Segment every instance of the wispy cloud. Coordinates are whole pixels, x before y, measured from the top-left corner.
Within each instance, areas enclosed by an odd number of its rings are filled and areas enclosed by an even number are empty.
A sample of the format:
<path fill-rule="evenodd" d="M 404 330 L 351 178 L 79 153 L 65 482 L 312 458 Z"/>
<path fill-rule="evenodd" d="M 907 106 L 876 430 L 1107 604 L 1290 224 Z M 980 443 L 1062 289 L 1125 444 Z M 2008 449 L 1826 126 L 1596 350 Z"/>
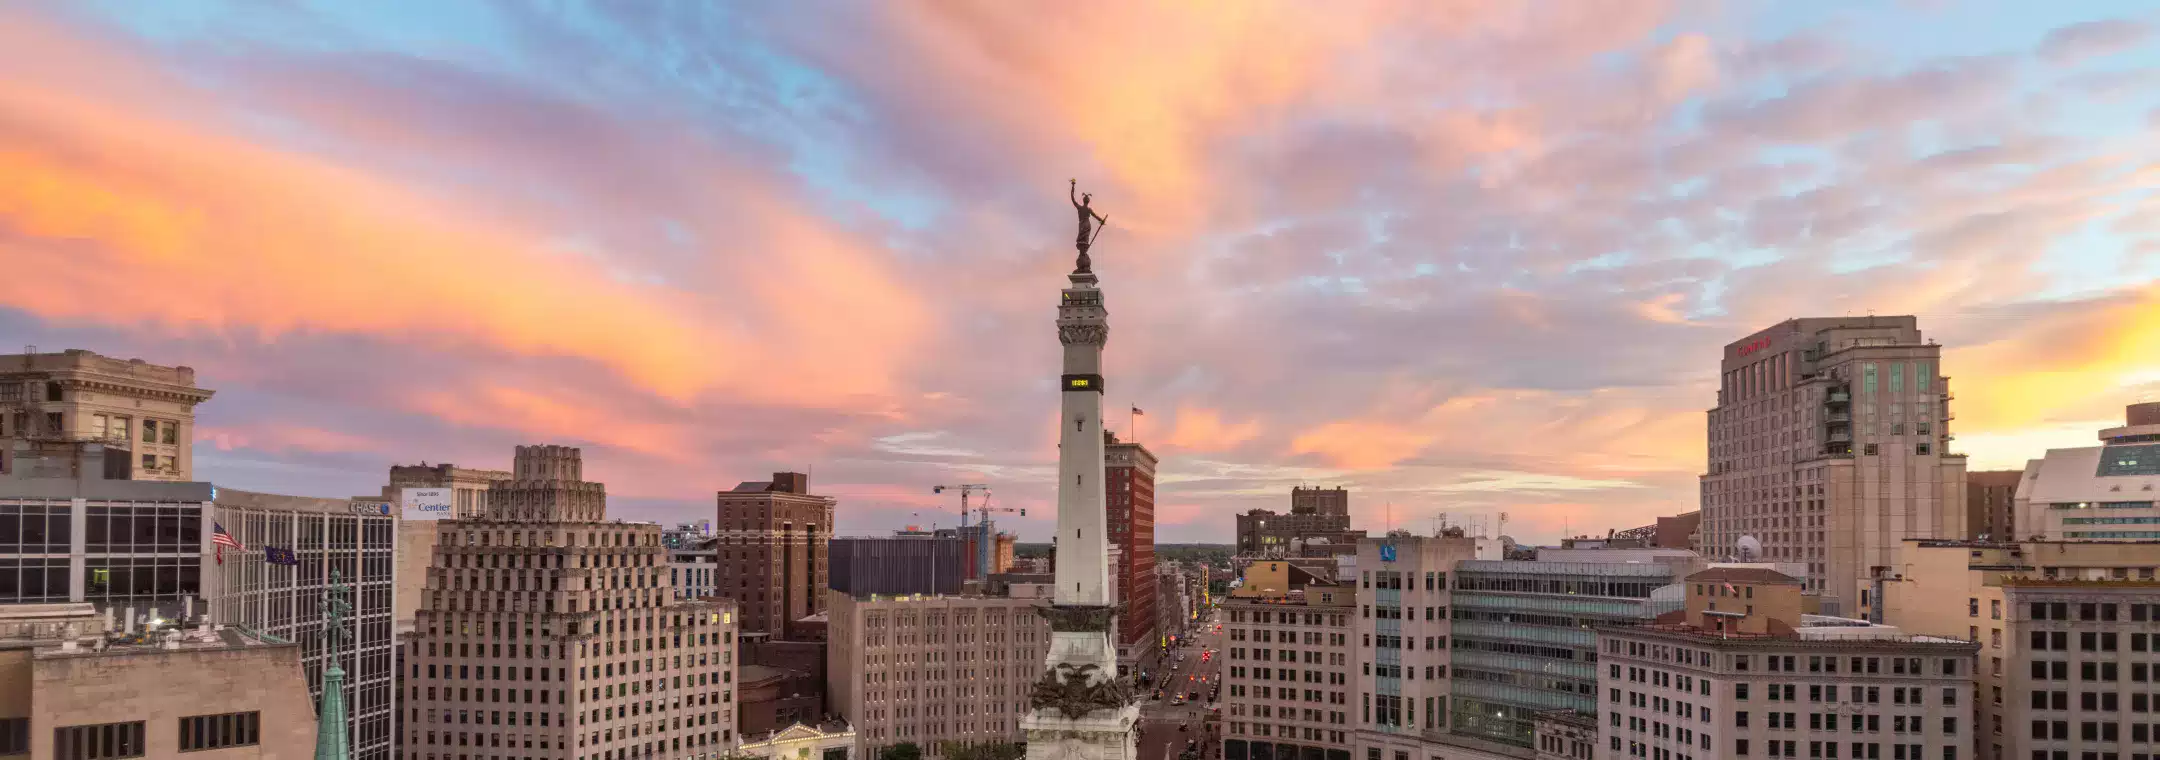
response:
<path fill-rule="evenodd" d="M 1362 3 L 1323 15 L 1289 2 L 1167 4 L 1117 0 L 1050 12 L 986 4 L 555 5 L 473 3 L 425 11 L 359 3 L 332 12 L 209 2 L 170 6 L 15 4 L 0 11 L 0 264 L 38 276 L 0 279 L 0 339 L 189 363 L 219 396 L 201 409 L 203 475 L 240 486 L 337 495 L 373 492 L 393 460 L 501 467 L 515 442 L 573 442 L 633 517 L 702 516 L 712 490 L 804 467 L 841 497 L 848 530 L 877 530 L 945 505 L 930 484 L 991 481 L 999 503 L 1031 509 L 1007 525 L 1040 533 L 1054 501 L 1059 350 L 1049 320 L 1071 254 L 1062 179 L 1079 178 L 1113 220 L 1095 256 L 1112 312 L 1111 401 L 1148 408 L 1134 433 L 1159 455 L 1164 540 L 1226 539 L 1232 511 L 1277 506 L 1295 484 L 1351 486 L 1360 521 L 1510 511 L 1519 538 L 1636 525 L 1693 507 L 1718 346 L 1792 315 L 1913 312 L 1946 349 L 1960 445 L 1980 463 L 2014 463 L 2113 418 L 2160 377 L 2160 227 L 2152 226 L 2160 89 L 2139 86 L 2160 63 L 2150 15 L 2069 4 L 1959 6 L 1974 34 L 1938 35 L 1941 13 L 1896 5 L 1837 14 L 1701 0 Z"/>

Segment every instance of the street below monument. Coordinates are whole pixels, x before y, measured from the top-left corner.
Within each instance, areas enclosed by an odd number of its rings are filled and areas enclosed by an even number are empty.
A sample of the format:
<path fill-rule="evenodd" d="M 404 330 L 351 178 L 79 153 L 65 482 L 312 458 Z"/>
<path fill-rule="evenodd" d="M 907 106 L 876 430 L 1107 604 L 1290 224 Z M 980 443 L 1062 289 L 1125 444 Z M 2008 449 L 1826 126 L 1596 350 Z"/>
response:
<path fill-rule="evenodd" d="M 1215 756 L 1219 742 L 1206 733 L 1211 702 L 1208 698 L 1220 682 L 1223 635 L 1215 630 L 1216 620 L 1212 617 L 1203 625 L 1196 625 L 1186 644 L 1175 649 L 1165 661 L 1162 678 L 1156 682 L 1162 697 L 1154 700 L 1152 688 L 1142 695 L 1140 735 L 1138 741 L 1138 760 L 1176 760 L 1190 739 L 1206 758 Z M 1180 705 L 1175 698 L 1181 695 L 1188 697 Z M 1202 654 L 1210 650 L 1216 651 L 1211 658 Z M 1182 653 L 1183 662 L 1175 661 Z M 1199 699 L 1190 698 L 1196 691 Z"/>

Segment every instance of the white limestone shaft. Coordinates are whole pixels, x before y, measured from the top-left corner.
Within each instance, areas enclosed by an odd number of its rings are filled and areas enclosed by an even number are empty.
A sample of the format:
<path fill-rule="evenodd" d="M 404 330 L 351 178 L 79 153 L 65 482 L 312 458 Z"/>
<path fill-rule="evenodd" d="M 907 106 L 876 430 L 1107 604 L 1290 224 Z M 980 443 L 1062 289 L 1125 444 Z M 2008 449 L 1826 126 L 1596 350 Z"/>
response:
<path fill-rule="evenodd" d="M 1049 667 L 1054 669 L 1063 664 L 1096 666 L 1095 677 L 1091 681 L 1097 683 L 1110 680 L 1116 676 L 1116 653 L 1107 633 L 1080 631 L 1076 632 L 1052 632 L 1049 652 L 1046 658 Z"/>
<path fill-rule="evenodd" d="M 1063 291 L 1058 321 L 1060 339 L 1064 346 L 1061 416 L 1054 603 L 1061 606 L 1108 606 L 1111 602 L 1104 460 L 1102 350 L 1107 337 L 1107 316 L 1093 274 L 1075 273 L 1070 276 L 1074 286 Z"/>

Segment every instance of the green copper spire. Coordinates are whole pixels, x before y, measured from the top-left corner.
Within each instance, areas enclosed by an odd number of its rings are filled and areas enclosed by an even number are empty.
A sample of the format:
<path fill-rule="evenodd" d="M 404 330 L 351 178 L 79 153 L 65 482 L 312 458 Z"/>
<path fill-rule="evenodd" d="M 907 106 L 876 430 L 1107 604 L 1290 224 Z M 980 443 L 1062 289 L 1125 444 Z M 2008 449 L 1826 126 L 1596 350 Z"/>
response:
<path fill-rule="evenodd" d="M 345 675 L 339 663 L 339 642 L 342 636 L 344 620 L 352 608 L 346 598 L 349 588 L 342 583 L 339 572 L 333 570 L 330 584 L 321 603 L 325 621 L 323 634 L 326 648 L 325 667 L 323 673 L 315 760 L 351 760 L 347 713 L 343 692 Z"/>

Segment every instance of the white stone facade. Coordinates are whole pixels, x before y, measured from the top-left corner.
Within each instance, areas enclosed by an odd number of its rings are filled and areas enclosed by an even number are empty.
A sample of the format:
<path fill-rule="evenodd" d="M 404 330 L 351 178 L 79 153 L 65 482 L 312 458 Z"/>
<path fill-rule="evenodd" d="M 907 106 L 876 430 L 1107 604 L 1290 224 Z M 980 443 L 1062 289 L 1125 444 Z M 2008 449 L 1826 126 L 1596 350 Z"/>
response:
<path fill-rule="evenodd" d="M 1054 570 L 1053 606 L 1071 613 L 1114 611 L 1114 588 L 1110 582 L 1110 544 L 1107 527 L 1102 396 L 1104 392 L 1101 359 L 1108 332 L 1107 315 L 1094 273 L 1083 270 L 1068 275 L 1072 286 L 1063 291 L 1057 321 L 1063 356 L 1061 395 L 1057 554 Z M 1021 721 L 1028 743 L 1027 760 L 1135 760 L 1139 712 L 1137 701 L 1114 708 L 1100 708 L 1078 718 L 1052 708 L 1036 708 Z M 1107 616 L 1100 626 L 1075 624 L 1076 613 L 1053 622 L 1045 665 L 1046 677 L 1083 673 L 1089 683 L 1098 685 L 1118 677 L 1117 650 Z"/>
<path fill-rule="evenodd" d="M 438 535 L 422 605 L 404 655 L 407 710 L 403 756 L 411 760 L 507 755 L 529 758 L 718 757 L 735 744 L 736 616 L 728 601 L 675 601 L 659 525 L 605 522 L 605 494 L 600 484 L 577 481 L 576 449 L 520 446 L 515 481 L 498 482 L 489 490 L 490 509 L 482 519 L 436 521 Z"/>
<path fill-rule="evenodd" d="M 1599 629 L 1599 727 L 1604 736 L 1597 753 L 1599 759 L 1706 760 L 1721 758 L 1838 758 L 1866 760 L 1952 760 L 1973 757 L 1975 644 L 1925 637 L 1814 640 L 1797 637 L 1736 634 L 1723 636 L 1645 626 Z"/>
<path fill-rule="evenodd" d="M 1010 742 L 1022 740 L 1020 720 L 1027 713 L 1030 684 L 1037 678 L 1050 645 L 1048 625 L 1038 613 L 1041 599 L 971 596 L 880 596 L 860 599 L 833 591 L 827 633 L 827 696 L 832 708 L 852 724 L 861 757 L 873 757 L 879 748 L 911 742 L 935 756 L 944 742 Z"/>

